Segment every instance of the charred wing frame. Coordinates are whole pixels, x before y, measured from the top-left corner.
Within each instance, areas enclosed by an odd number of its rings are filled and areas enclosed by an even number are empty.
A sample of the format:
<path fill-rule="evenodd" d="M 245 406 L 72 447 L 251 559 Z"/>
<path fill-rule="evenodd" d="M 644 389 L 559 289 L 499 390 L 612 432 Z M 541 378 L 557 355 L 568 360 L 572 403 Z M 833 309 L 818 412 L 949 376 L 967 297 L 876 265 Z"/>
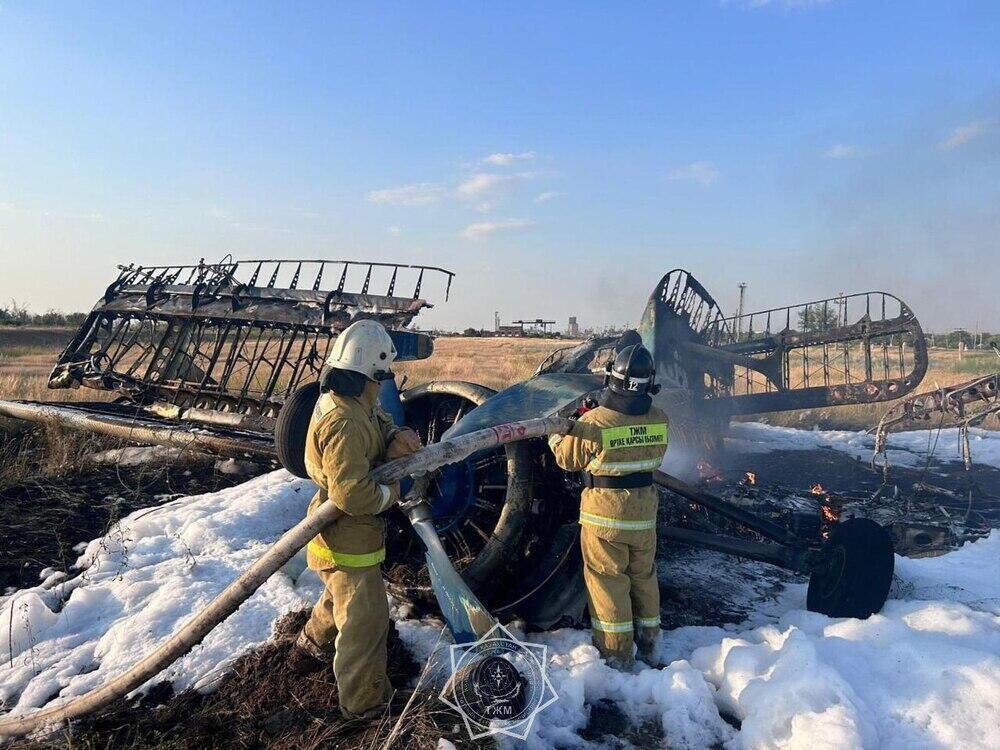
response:
<path fill-rule="evenodd" d="M 878 290 L 726 317 L 708 291 L 688 272 L 678 268 L 664 276 L 651 298 L 639 333 L 653 342 L 660 366 L 674 382 L 685 384 L 698 397 L 713 400 L 722 412 L 732 415 L 878 402 L 898 398 L 914 390 L 926 373 L 928 362 L 926 342 L 920 325 L 911 309 L 894 295 Z"/>
<path fill-rule="evenodd" d="M 352 321 L 372 318 L 393 330 L 401 360 L 429 356 L 430 339 L 399 331 L 429 304 L 420 295 L 427 275 L 445 275 L 449 291 L 453 273 L 436 267 L 345 261 L 282 260 L 226 261 L 214 264 L 123 267 L 60 357 L 49 378 L 49 388 L 86 387 L 114 391 L 162 416 L 261 431 L 270 430 L 282 403 L 299 385 L 317 379 L 329 343 Z"/>
<path fill-rule="evenodd" d="M 330 342 L 348 325 L 358 319 L 375 319 L 389 329 L 401 361 L 429 357 L 433 349 L 431 336 L 404 329 L 421 310 L 433 306 L 421 296 L 428 281 L 444 282 L 446 299 L 454 273 L 438 267 L 357 261 L 268 259 L 237 262 L 227 257 L 218 263 L 160 266 L 119 266 L 119 272 L 58 359 L 48 381 L 49 388 L 87 388 L 119 394 L 114 404 L 103 401 L 60 403 L 0 400 L 0 415 L 31 421 L 57 423 L 121 439 L 164 444 L 231 455 L 274 457 L 273 430 L 282 402 L 301 385 L 317 380 Z"/>

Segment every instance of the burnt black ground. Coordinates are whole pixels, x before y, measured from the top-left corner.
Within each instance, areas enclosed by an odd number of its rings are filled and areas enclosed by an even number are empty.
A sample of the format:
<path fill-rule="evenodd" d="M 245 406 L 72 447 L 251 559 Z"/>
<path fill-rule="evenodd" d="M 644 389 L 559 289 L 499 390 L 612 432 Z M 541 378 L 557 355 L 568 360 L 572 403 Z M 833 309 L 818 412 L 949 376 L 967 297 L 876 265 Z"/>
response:
<path fill-rule="evenodd" d="M 733 488 L 747 471 L 754 471 L 762 485 L 778 484 L 807 494 L 813 484 L 820 483 L 827 491 L 848 496 L 875 492 L 884 482 L 881 470 L 873 470 L 869 464 L 834 449 L 818 449 L 806 451 L 776 451 L 759 454 L 730 454 L 727 463 L 728 469 L 723 472 L 723 488 Z M 909 495 L 917 503 L 922 499 L 964 512 L 967 506 L 966 500 L 959 502 L 944 495 L 916 495 L 912 488 L 915 483 L 922 482 L 956 492 L 964 498 L 971 488 L 973 499 L 972 507 L 991 521 L 991 526 L 1000 526 L 1000 469 L 976 463 L 973 453 L 973 467 L 967 472 L 962 463 L 932 461 L 926 470 L 891 465 L 886 480 L 889 487 L 898 486 L 903 503 Z"/>
<path fill-rule="evenodd" d="M 67 570 L 79 556 L 72 549 L 80 543 L 99 537 L 121 518 L 138 509 L 160 504 L 178 496 L 210 492 L 246 481 L 248 477 L 221 473 L 216 470 L 214 457 L 175 462 L 136 466 L 99 465 L 82 468 L 60 476 L 40 476 L 0 488 L 0 591 L 37 585 L 42 569 Z"/>
<path fill-rule="evenodd" d="M 274 640 L 240 658 L 209 694 L 190 690 L 175 696 L 167 683 L 160 684 L 138 701 L 120 701 L 96 715 L 84 719 L 41 740 L 18 742 L 11 747 L 24 749 L 87 748 L 157 748 L 161 750 L 214 748 L 291 750 L 301 748 L 338 748 L 345 750 L 382 747 L 411 695 L 410 685 L 420 670 L 392 628 L 389 641 L 389 675 L 397 693 L 387 714 L 374 721 L 346 721 L 340 716 L 336 683 L 329 664 L 307 674 L 295 674 L 287 668 L 293 640 L 309 615 L 307 610 L 285 616 L 277 625 Z M 447 737 L 460 749 L 493 747 L 492 743 L 472 743 L 465 739 L 464 730 L 455 732 L 456 715 L 432 694 L 421 694 L 411 706 L 391 747 L 401 750 L 421 750 L 435 747 L 439 737 Z"/>

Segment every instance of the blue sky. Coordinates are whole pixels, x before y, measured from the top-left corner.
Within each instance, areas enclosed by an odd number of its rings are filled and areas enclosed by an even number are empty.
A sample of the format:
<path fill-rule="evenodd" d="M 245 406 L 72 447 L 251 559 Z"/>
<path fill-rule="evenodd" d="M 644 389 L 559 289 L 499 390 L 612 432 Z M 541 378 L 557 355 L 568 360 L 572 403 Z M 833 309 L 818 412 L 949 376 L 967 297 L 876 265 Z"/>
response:
<path fill-rule="evenodd" d="M 92 3 L 0 1 L 0 300 L 14 298 L 36 309 L 89 309 L 121 262 L 181 262 L 222 256 L 345 257 L 442 265 L 459 273 L 450 303 L 433 287 L 426 295 L 441 302 L 420 323 L 453 327 L 491 324 L 494 309 L 504 318 L 578 315 L 583 324 L 635 321 L 660 274 L 679 265 L 693 271 L 731 312 L 739 280 L 748 282 L 751 309 L 878 287 L 899 293 L 929 327 L 1000 326 L 1000 4 L 993 2 L 727 1 L 646 4 L 546 3 Z"/>

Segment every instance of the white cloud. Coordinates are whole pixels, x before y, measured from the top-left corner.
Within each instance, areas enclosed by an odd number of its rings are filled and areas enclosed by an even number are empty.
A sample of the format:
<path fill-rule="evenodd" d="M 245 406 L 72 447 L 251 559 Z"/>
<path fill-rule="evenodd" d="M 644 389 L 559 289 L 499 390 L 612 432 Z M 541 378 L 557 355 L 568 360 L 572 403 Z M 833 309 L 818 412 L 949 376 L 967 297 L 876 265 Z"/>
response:
<path fill-rule="evenodd" d="M 440 183 L 418 183 L 370 191 L 366 196 L 371 203 L 401 206 L 424 206 L 444 202 L 460 202 L 480 212 L 492 211 L 509 198 L 518 185 L 539 178 L 540 174 L 527 171 L 506 174 L 494 172 L 479 171 L 471 174 L 452 188 Z M 544 202 L 559 193 L 543 193 L 545 197 L 537 202 Z M 514 157 L 522 158 L 523 154 Z"/>
<path fill-rule="evenodd" d="M 483 158 L 482 162 L 497 166 L 508 166 L 518 162 L 534 160 L 536 156 L 535 152 L 529 151 L 518 153 L 495 153 Z"/>
<path fill-rule="evenodd" d="M 467 198 L 476 198 L 493 191 L 503 184 L 510 182 L 513 178 L 507 176 L 488 173 L 477 173 L 472 176 L 458 185 L 456 192 L 460 197 Z"/>
<path fill-rule="evenodd" d="M 445 197 L 447 192 L 442 186 L 432 183 L 417 183 L 401 186 L 370 191 L 367 196 L 368 200 L 373 203 L 390 205 L 411 206 L 420 206 L 433 204 Z"/>
<path fill-rule="evenodd" d="M 675 168 L 668 175 L 669 179 L 677 181 L 689 181 L 694 182 L 707 188 L 717 182 L 720 176 L 720 172 L 717 166 L 711 162 L 703 161 L 699 161 Z"/>
<path fill-rule="evenodd" d="M 489 211 L 493 209 L 509 195 L 515 183 L 524 178 L 522 176 L 500 175 L 492 173 L 476 173 L 458 185 L 455 191 L 456 197 L 461 201 L 473 203 L 477 211 Z"/>
<path fill-rule="evenodd" d="M 823 153 L 825 159 L 848 159 L 856 157 L 860 155 L 860 150 L 855 146 L 847 144 L 839 143 L 833 145 Z"/>
<path fill-rule="evenodd" d="M 469 240 L 477 240 L 485 238 L 499 232 L 526 228 L 535 225 L 534 221 L 523 219 L 505 219 L 501 220 L 487 221 L 474 223 L 467 226 L 461 233 L 462 237 Z"/>
<path fill-rule="evenodd" d="M 399 226 L 394 225 L 387 227 L 387 233 L 391 235 L 397 235 L 401 234 L 402 230 Z"/>
<path fill-rule="evenodd" d="M 944 150 L 952 150 L 966 143 L 983 135 L 993 128 L 998 123 L 994 120 L 980 120 L 956 127 L 946 139 L 940 143 L 940 148 Z"/>
<path fill-rule="evenodd" d="M 563 193 L 559 191 L 547 191 L 539 194 L 535 199 L 535 203 L 542 203 L 547 202 L 559 196 L 563 195 Z"/>

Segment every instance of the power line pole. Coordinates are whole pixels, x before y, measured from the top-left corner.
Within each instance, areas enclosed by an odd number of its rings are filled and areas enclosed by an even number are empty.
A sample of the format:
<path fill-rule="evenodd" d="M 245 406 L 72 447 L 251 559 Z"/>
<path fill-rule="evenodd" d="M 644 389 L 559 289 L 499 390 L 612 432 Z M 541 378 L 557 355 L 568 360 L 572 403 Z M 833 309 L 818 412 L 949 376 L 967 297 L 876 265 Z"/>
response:
<path fill-rule="evenodd" d="M 745 300 L 746 290 L 749 285 L 745 282 L 738 282 L 739 294 L 739 298 L 737 316 L 737 340 L 740 339 L 742 332 L 742 317 L 744 313 L 745 305 Z"/>

